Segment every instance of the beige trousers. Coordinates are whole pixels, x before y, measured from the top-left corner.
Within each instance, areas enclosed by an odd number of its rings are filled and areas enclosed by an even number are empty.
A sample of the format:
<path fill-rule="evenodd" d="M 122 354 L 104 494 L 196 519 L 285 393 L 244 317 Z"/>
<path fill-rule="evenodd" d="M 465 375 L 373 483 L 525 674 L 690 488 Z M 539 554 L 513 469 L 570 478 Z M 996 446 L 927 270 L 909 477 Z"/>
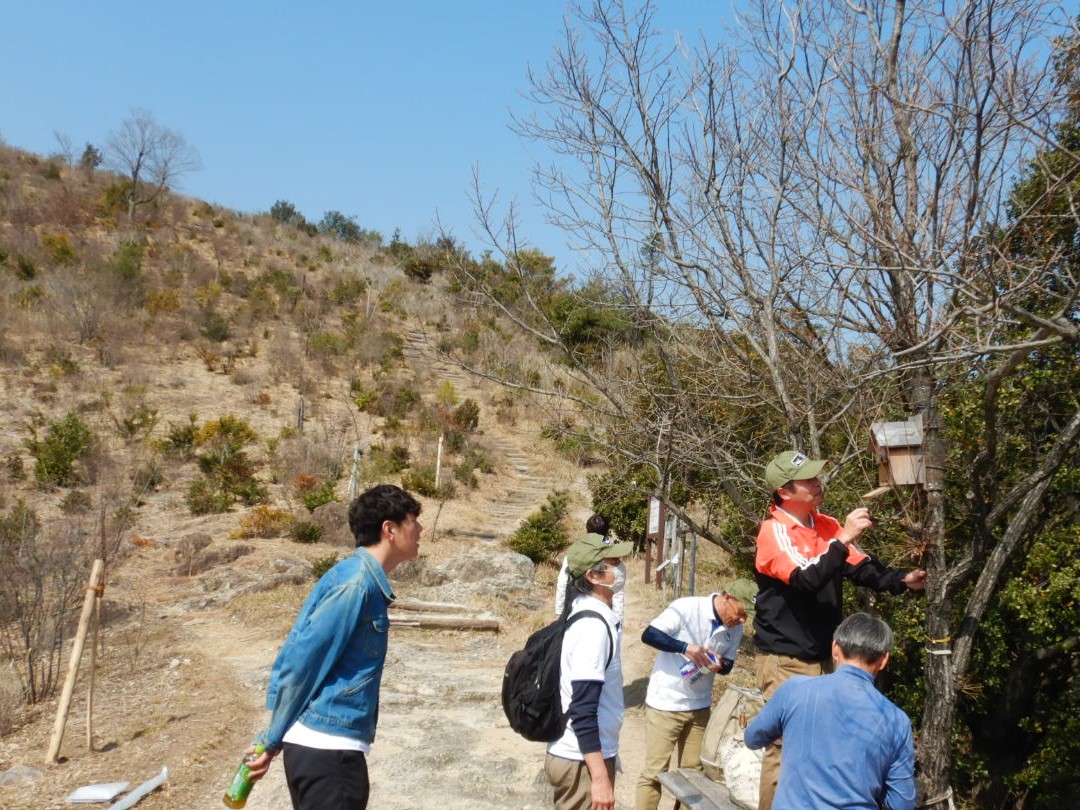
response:
<path fill-rule="evenodd" d="M 588 769 L 584 761 L 570 760 L 547 754 L 545 761 L 545 772 L 549 782 L 554 787 L 554 810 L 589 810 L 592 804 L 591 789 L 591 780 Z M 613 788 L 615 783 L 616 757 L 605 758 L 605 763 Z"/>
<path fill-rule="evenodd" d="M 645 763 L 637 784 L 636 793 L 636 810 L 657 810 L 661 797 L 661 786 L 658 778 L 659 774 L 667 771 L 674 751 L 676 767 L 699 768 L 702 742 L 711 711 L 708 707 L 692 711 L 679 712 L 658 710 L 645 704 L 645 730 L 646 744 Z"/>
<path fill-rule="evenodd" d="M 810 662 L 792 657 L 758 653 L 756 657 L 756 685 L 767 701 L 781 684 L 793 675 L 819 676 L 833 671 L 834 665 L 832 661 Z M 762 764 L 758 810 L 771 810 L 780 772 L 782 740 L 778 740 L 766 748 Z"/>

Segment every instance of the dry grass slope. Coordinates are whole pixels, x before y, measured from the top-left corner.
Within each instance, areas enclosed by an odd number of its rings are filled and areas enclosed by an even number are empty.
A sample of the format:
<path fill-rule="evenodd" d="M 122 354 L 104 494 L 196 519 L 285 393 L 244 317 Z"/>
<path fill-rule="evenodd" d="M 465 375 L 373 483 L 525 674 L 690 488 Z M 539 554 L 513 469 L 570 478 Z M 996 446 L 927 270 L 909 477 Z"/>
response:
<path fill-rule="evenodd" d="M 455 482 L 453 498 L 425 498 L 422 566 L 396 584 L 399 596 L 457 602 L 501 620 L 501 634 L 395 628 L 386 679 L 380 733 L 371 765 L 378 808 L 440 807 L 546 807 L 541 750 L 509 733 L 496 700 L 503 662 L 529 631 L 547 620 L 553 571 L 540 567 L 533 588 L 501 590 L 466 581 L 482 561 L 505 553 L 505 537 L 557 487 L 572 493 L 574 529 L 588 512 L 584 472 L 555 455 L 539 437 L 541 412 L 528 400 L 489 386 L 442 359 L 434 345 L 477 321 L 455 304 L 438 275 L 423 284 L 408 280 L 389 251 L 304 233 L 265 216 L 246 216 L 173 195 L 133 224 L 114 203 L 116 178 L 0 147 L 0 516 L 24 509 L 37 517 L 37 544 L 63 553 L 39 563 L 45 576 L 74 588 L 78 605 L 91 558 L 106 557 L 107 578 L 89 747 L 85 667 L 77 689 L 58 765 L 43 764 L 57 700 L 23 706 L 12 666 L 0 669 L 0 773 L 32 767 L 31 781 L 0 787 L 0 806 L 14 810 L 55 807 L 79 784 L 119 780 L 141 782 L 169 765 L 170 788 L 143 801 L 145 808 L 216 808 L 238 753 L 262 721 L 261 699 L 269 664 L 312 580 L 311 567 L 347 551 L 329 541 L 300 545 L 285 536 L 293 522 L 312 520 L 304 500 L 323 490 L 345 500 L 354 445 L 366 448 L 360 483 L 400 479 L 433 464 L 438 437 L 468 398 L 479 406 L 478 422 L 444 458 L 445 478 Z M 28 443 L 73 414 L 91 437 L 63 485 L 39 481 Z M 265 496 L 237 495 L 225 512 L 192 513 L 192 484 L 212 474 L 211 449 L 253 475 Z M 632 594 L 627 647 L 628 696 L 639 701 L 651 659 L 635 637 L 660 604 L 654 591 Z M 280 768 L 254 792 L 250 808 L 287 808 Z M 238 457 L 222 438 L 221 424 L 233 417 L 251 429 Z M 8 655 L 18 649 L 18 626 L 9 611 L 2 616 Z M 618 806 L 631 806 L 633 767 L 628 764 Z M 74 617 L 67 612 L 59 626 L 69 635 Z M 67 667 L 64 657 L 55 661 L 54 681 Z M 640 756 L 630 733 L 626 758 Z M 498 332 L 484 333 L 483 343 L 499 344 Z"/>

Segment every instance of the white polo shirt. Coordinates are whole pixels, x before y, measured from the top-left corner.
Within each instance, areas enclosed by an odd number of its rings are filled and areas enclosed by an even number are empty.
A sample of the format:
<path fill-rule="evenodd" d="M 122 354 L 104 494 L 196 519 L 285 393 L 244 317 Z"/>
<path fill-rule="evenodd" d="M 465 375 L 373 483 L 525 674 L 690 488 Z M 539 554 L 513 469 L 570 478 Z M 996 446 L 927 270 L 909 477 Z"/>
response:
<path fill-rule="evenodd" d="M 583 595 L 575 598 L 570 616 L 587 609 L 599 613 L 604 621 L 589 616 L 571 624 L 564 635 L 560 666 L 560 689 L 562 709 L 565 713 L 569 709 L 573 681 L 603 681 L 598 710 L 598 721 L 602 754 L 606 759 L 618 754 L 618 739 L 624 717 L 623 680 L 621 665 L 621 630 L 617 628 L 614 615 L 610 607 L 596 597 Z M 565 759 L 583 761 L 583 755 L 569 721 L 562 737 L 548 745 L 548 753 Z M 606 660 L 614 642 L 610 664 Z"/>
<path fill-rule="evenodd" d="M 705 596 L 684 597 L 674 601 L 649 625 L 681 641 L 704 647 L 719 658 L 735 659 L 743 633 L 743 625 L 727 627 L 717 619 L 713 609 L 713 601 L 716 594 Z M 705 669 L 694 682 L 680 674 L 680 668 L 690 660 L 680 653 L 659 652 L 650 677 L 646 695 L 646 704 L 655 709 L 666 711 L 689 711 L 710 707 L 715 673 Z"/>

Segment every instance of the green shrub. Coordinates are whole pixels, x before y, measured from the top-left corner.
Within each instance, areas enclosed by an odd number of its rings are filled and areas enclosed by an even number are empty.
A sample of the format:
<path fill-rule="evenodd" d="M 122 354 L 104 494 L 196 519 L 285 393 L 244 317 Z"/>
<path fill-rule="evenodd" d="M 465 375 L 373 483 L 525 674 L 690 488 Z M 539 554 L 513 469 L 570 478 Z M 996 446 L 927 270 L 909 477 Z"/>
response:
<path fill-rule="evenodd" d="M 406 386 L 381 391 L 374 407 L 375 414 L 382 417 L 395 417 L 399 419 L 407 417 L 420 400 L 420 394 L 413 388 Z"/>
<path fill-rule="evenodd" d="M 407 468 L 410 460 L 410 454 L 408 449 L 402 445 L 393 445 L 388 448 L 381 444 L 371 445 L 364 457 L 363 468 L 363 476 L 365 480 L 380 480 L 398 474 Z"/>
<path fill-rule="evenodd" d="M 59 265 L 73 264 L 78 260 L 75 251 L 66 235 L 60 234 L 54 235 L 45 235 L 40 238 L 43 246 L 48 251 L 50 258 L 54 264 Z"/>
<path fill-rule="evenodd" d="M 282 299 L 291 299 L 297 291 L 297 283 L 293 273 L 286 269 L 274 266 L 269 268 L 264 277 L 265 282 L 269 284 Z"/>
<path fill-rule="evenodd" d="M 451 381 L 447 380 L 442 380 L 436 388 L 435 396 L 436 402 L 447 407 L 452 407 L 458 404 L 458 397 L 455 387 Z"/>
<path fill-rule="evenodd" d="M 72 358 L 69 348 L 65 346 L 59 346 L 55 344 L 50 344 L 46 349 L 44 355 L 44 360 L 49 365 L 51 372 L 66 375 L 73 375 L 78 373 L 79 369 L 78 363 Z"/>
<path fill-rule="evenodd" d="M 128 241 L 121 244 L 108 263 L 107 270 L 118 280 L 125 283 L 131 283 L 138 280 L 141 272 L 144 249 L 142 244 L 132 241 Z"/>
<path fill-rule="evenodd" d="M 205 476 L 198 476 L 189 486 L 185 499 L 193 515 L 214 514 L 229 512 L 234 501 L 232 494 L 225 490 L 220 483 L 212 480 Z"/>
<path fill-rule="evenodd" d="M 40 285 L 35 284 L 16 291 L 12 297 L 12 302 L 17 308 L 25 310 L 30 310 L 38 306 L 40 302 L 46 298 L 46 294 L 44 290 Z"/>
<path fill-rule="evenodd" d="M 454 469 L 454 475 L 456 480 L 471 488 L 476 488 L 478 484 L 475 472 L 489 474 L 495 471 L 486 451 L 478 448 L 471 448 L 462 455 Z"/>
<path fill-rule="evenodd" d="M 457 452 L 462 449 L 468 436 L 475 431 L 478 426 L 480 409 L 477 403 L 469 397 L 448 414 L 443 428 L 446 442 L 451 451 Z"/>
<path fill-rule="evenodd" d="M 15 256 L 14 269 L 17 277 L 22 280 L 31 280 L 35 278 L 36 274 L 36 268 L 32 259 L 22 254 L 19 254 Z"/>
<path fill-rule="evenodd" d="M 247 480 L 241 481 L 234 484 L 229 489 L 241 503 L 246 506 L 252 506 L 266 502 L 269 497 L 268 490 L 256 479 L 248 476 Z"/>
<path fill-rule="evenodd" d="M 194 457 L 195 439 L 198 428 L 197 423 L 197 413 L 190 413 L 188 419 L 188 423 L 179 425 L 170 423 L 166 432 L 166 436 L 158 445 L 160 451 L 171 457 L 189 460 Z"/>
<path fill-rule="evenodd" d="M 317 558 L 311 562 L 312 574 L 316 579 L 320 578 L 328 571 L 339 562 L 337 555 L 329 555 L 329 556 Z"/>
<path fill-rule="evenodd" d="M 323 536 L 324 530 L 322 525 L 313 521 L 299 520 L 295 520 L 289 527 L 289 536 L 294 542 L 302 544 L 311 544 L 319 542 Z M 334 560 L 330 567 L 336 562 L 336 556 Z"/>
<path fill-rule="evenodd" d="M 432 276 L 442 268 L 441 262 L 437 258 L 429 256 L 425 257 L 415 256 L 403 263 L 402 269 L 407 278 L 419 283 L 425 283 L 429 282 Z"/>
<path fill-rule="evenodd" d="M 341 305 L 347 305 L 355 303 L 367 290 L 369 286 L 368 279 L 355 276 L 343 279 L 337 283 L 330 293 L 330 300 L 336 304 Z"/>
<path fill-rule="evenodd" d="M 541 437 L 552 441 L 555 451 L 580 466 L 587 467 L 597 463 L 597 449 L 594 443 L 575 432 L 578 428 L 571 420 L 564 420 L 554 423 L 548 423 L 541 428 Z"/>
<path fill-rule="evenodd" d="M 560 491 L 553 491 L 539 511 L 527 517 L 510 538 L 508 543 L 511 549 L 526 556 L 535 563 L 549 562 L 569 544 L 569 536 L 564 526 L 569 500 L 567 493 Z"/>
<path fill-rule="evenodd" d="M 379 396 L 377 392 L 363 389 L 357 390 L 354 387 L 354 403 L 361 412 L 374 412 L 376 403 L 378 402 Z"/>
<path fill-rule="evenodd" d="M 227 321 L 217 312 L 211 309 L 207 309 L 202 312 L 199 319 L 199 332 L 206 338 L 211 341 L 219 343 L 226 341 L 230 336 L 230 330 Z"/>
<path fill-rule="evenodd" d="M 346 336 L 337 332 L 321 332 L 312 336 L 309 341 L 309 349 L 316 358 L 328 357 L 337 357 L 346 354 L 350 348 L 350 342 Z"/>
<path fill-rule="evenodd" d="M 108 186 L 98 202 L 100 213 L 104 216 L 116 216 L 127 212 L 132 187 L 131 182 L 121 181 Z"/>
<path fill-rule="evenodd" d="M 335 493 L 335 481 L 330 479 L 326 479 L 319 485 L 302 496 L 302 501 L 309 512 L 313 512 L 317 508 L 327 503 L 334 502 L 338 500 Z"/>
<path fill-rule="evenodd" d="M 127 416 L 113 417 L 114 422 L 121 437 L 126 439 L 130 439 L 142 435 L 148 435 L 158 423 L 158 410 L 149 406 L 144 402 L 140 402 Z"/>
<path fill-rule="evenodd" d="M 49 486 L 69 486 L 79 483 L 81 479 L 73 465 L 90 449 L 92 437 L 88 427 L 76 414 L 68 414 L 66 417 L 50 425 L 44 438 L 40 440 L 35 437 L 27 441 L 26 445 L 30 452 L 37 460 L 35 467 L 35 477 L 41 484 Z"/>
<path fill-rule="evenodd" d="M 435 484 L 435 471 L 433 465 L 427 465 L 406 472 L 402 477 L 402 488 L 425 497 L 434 498 L 440 500 L 446 500 L 454 497 L 456 491 L 453 481 L 443 479 L 437 488 Z"/>
<path fill-rule="evenodd" d="M 195 514 L 227 511 L 236 499 L 249 506 L 265 502 L 268 496 L 267 490 L 255 477 L 255 466 L 243 448 L 258 439 L 257 433 L 242 419 L 229 415 L 208 423 L 194 431 L 193 442 L 201 451 L 194 457 L 204 477 L 192 483 L 188 493 L 188 503 Z"/>

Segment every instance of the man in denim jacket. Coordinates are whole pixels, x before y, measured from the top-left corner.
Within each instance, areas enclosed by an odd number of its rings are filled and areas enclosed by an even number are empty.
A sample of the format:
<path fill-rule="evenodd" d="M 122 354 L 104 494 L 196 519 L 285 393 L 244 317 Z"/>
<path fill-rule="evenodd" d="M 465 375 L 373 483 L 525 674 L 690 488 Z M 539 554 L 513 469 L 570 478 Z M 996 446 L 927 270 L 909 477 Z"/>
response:
<path fill-rule="evenodd" d="M 265 706 L 272 711 L 269 726 L 255 740 L 266 749 L 249 764 L 253 780 L 266 774 L 273 757 L 283 749 L 286 777 L 295 810 L 365 810 L 370 789 L 365 758 L 375 737 L 381 678 L 386 655 L 389 623 L 387 609 L 394 597 L 387 575 L 399 564 L 417 557 L 422 526 L 417 519 L 422 507 L 409 493 L 393 485 L 378 485 L 358 496 L 349 507 L 349 524 L 358 544 L 355 553 L 332 568 L 320 579 L 305 602 L 274 663 Z"/>

